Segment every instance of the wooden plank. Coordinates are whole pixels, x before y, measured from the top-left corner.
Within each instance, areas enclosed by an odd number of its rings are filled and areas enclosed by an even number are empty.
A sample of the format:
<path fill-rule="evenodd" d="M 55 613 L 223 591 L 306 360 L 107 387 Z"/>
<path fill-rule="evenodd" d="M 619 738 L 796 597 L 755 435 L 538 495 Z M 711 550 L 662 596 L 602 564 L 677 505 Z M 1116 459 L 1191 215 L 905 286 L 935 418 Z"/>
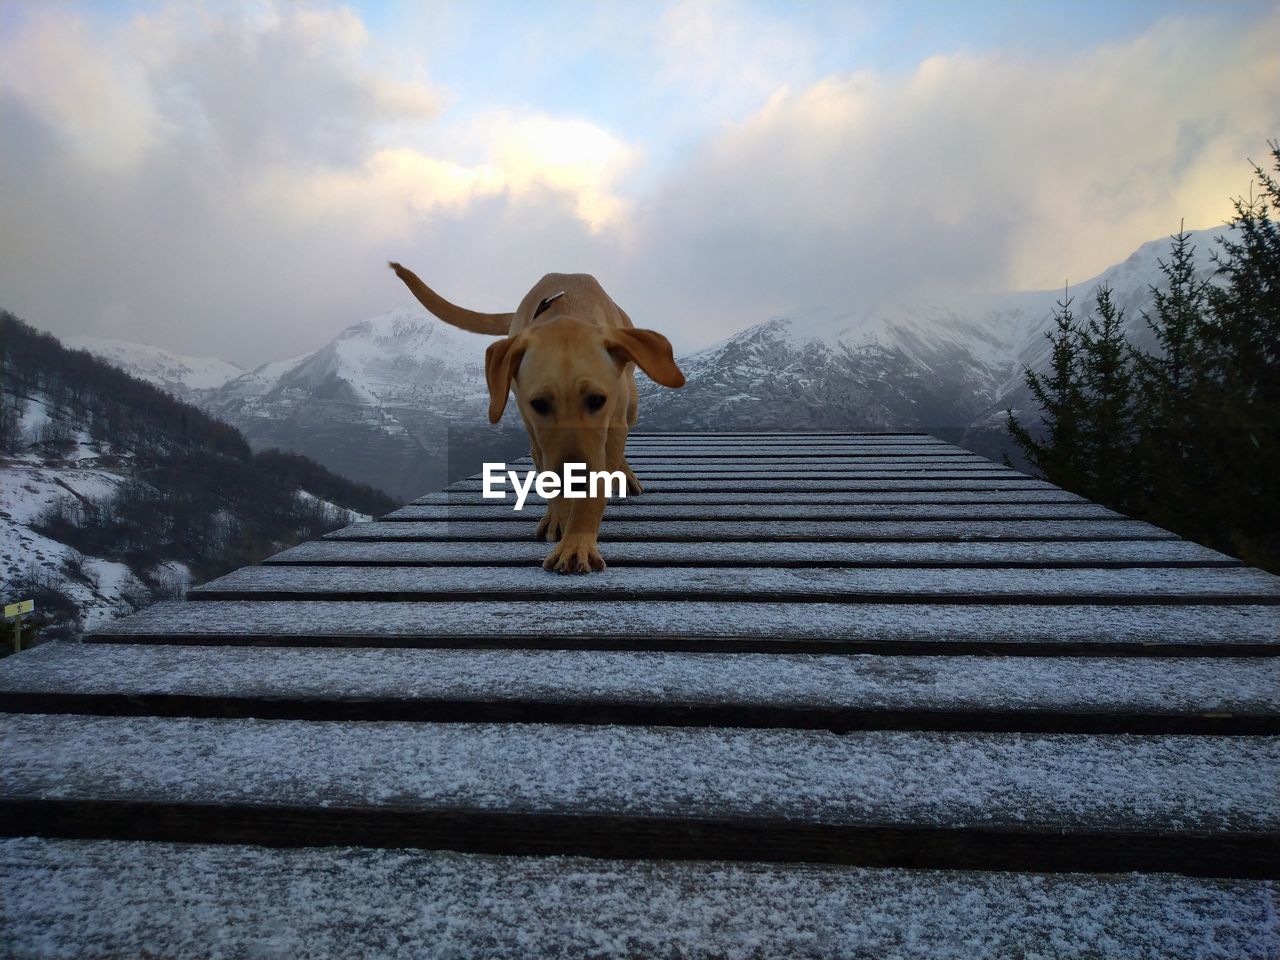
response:
<path fill-rule="evenodd" d="M 636 498 L 614 498 L 608 503 L 607 516 L 614 520 L 729 520 L 762 521 L 787 519 L 872 520 L 1029 519 L 1046 520 L 1089 519 L 1120 519 L 1120 514 L 1094 503 L 1009 503 L 789 504 L 776 502 L 767 504 L 673 504 L 656 503 L 641 496 Z M 525 522 L 530 516 L 539 517 L 546 504 L 527 504 L 520 510 L 515 510 L 516 496 L 508 489 L 506 499 L 481 501 L 473 505 L 410 505 L 385 515 L 384 522 L 446 521 Z"/>
<path fill-rule="evenodd" d="M 1176 539 L 1175 535 L 1137 520 L 1000 520 L 882 521 L 744 520 L 676 521 L 611 520 L 607 511 L 600 529 L 601 541 L 760 540 L 774 538 L 835 541 L 896 540 L 982 540 L 1003 539 L 1053 541 L 1118 539 L 1123 540 Z M 530 512 L 526 525 L 480 521 L 372 522 L 355 524 L 327 534 L 325 539 L 385 540 L 519 540 L 531 537 L 538 515 Z"/>
<path fill-rule="evenodd" d="M 921 654 L 1148 656 L 1271 656 L 1280 654 L 1280 608 L 1266 605 L 1014 605 L 757 603 L 686 601 L 675 612 L 668 601 L 561 600 L 556 602 L 468 599 L 464 601 L 352 603 L 326 600 L 161 602 L 129 618 L 105 624 L 85 638 L 92 642 L 125 642 L 252 645 L 565 649 Z"/>
<path fill-rule="evenodd" d="M 887 541 L 850 543 L 789 541 L 707 542 L 621 542 L 608 545 L 609 562 L 615 566 L 810 566 L 1033 567 L 1037 568 L 1182 566 L 1201 567 L 1239 567 L 1241 562 L 1187 540 L 1150 541 L 994 542 L 901 542 Z M 549 548 L 538 541 L 507 542 L 407 541 L 377 542 L 340 540 L 307 542 L 262 561 L 266 564 L 414 566 L 455 565 L 537 565 Z"/>
<path fill-rule="evenodd" d="M 692 457 L 682 453 L 671 456 L 633 456 L 627 453 L 627 462 L 637 470 L 674 470 L 679 467 L 705 471 L 720 470 L 756 470 L 763 467 L 819 467 L 826 471 L 845 466 L 853 471 L 898 468 L 906 470 L 1010 470 L 983 457 L 976 457 L 969 454 L 934 454 L 928 457 L 817 457 L 808 455 L 792 457 Z M 532 462 L 510 461 L 507 466 L 511 470 L 531 470 Z"/>
<path fill-rule="evenodd" d="M 1280 877 L 1280 737 L 1112 736 L 732 729 L 491 724 L 365 723 L 10 714 L 0 729 L 0 831 L 7 835 L 88 836 L 115 839 L 202 840 L 289 846 L 297 843 L 441 848 L 493 853 L 551 853 L 633 857 L 799 859 L 888 867 L 911 863 L 951 869 L 1167 870 L 1235 877 Z"/>
<path fill-rule="evenodd" d="M 907 490 L 922 486 L 941 486 L 948 489 L 965 489 L 955 485 L 969 481 L 985 489 L 995 483 L 1003 483 L 1011 488 L 1021 488 L 1037 482 L 1013 471 L 998 472 L 986 471 L 871 470 L 854 474 L 846 470 L 790 470 L 786 471 L 752 470 L 723 472 L 701 475 L 689 471 L 647 470 L 639 475 L 647 490 L 652 488 L 655 480 L 691 481 L 706 489 L 716 489 L 716 483 L 727 483 L 734 487 L 786 482 L 787 486 L 798 485 L 808 489 L 824 489 L 816 484 L 824 480 L 839 480 L 841 489 L 859 489 L 875 481 L 899 481 Z M 447 489 L 480 489 L 480 476 L 459 480 Z"/>
<path fill-rule="evenodd" d="M 960 873 L 822 865 L 479 856 L 446 852 L 368 849 L 272 849 L 252 846 L 25 839 L 0 841 L 0 871 L 7 879 L 6 933 L 15 956 L 82 957 L 89 943 L 98 957 L 151 957 L 160 943 L 170 960 L 204 960 L 216 949 L 225 956 L 365 957 L 375 950 L 381 960 L 420 960 L 425 955 L 500 960 L 617 955 L 715 960 L 728 957 L 882 957 L 910 955 L 922 959 L 1002 960 L 1026 954 L 1028 944 L 1053 944 L 1057 958 L 1140 957 L 1262 958 L 1276 946 L 1274 886 L 1266 881 L 1135 875 Z"/>
<path fill-rule="evenodd" d="M 897 438 L 903 442 L 941 441 L 924 432 L 886 432 L 862 431 L 852 432 L 830 431 L 725 431 L 721 432 L 705 431 L 654 431 L 641 429 L 630 432 L 629 437 L 636 439 L 680 439 L 695 442 L 728 438 L 769 439 L 776 438 L 782 440 L 810 439 L 819 440 L 838 438 L 855 440 L 862 439 L 878 442 L 890 442 Z"/>
<path fill-rule="evenodd" d="M 807 455 L 774 457 L 770 456 L 701 459 L 682 455 L 644 457 L 628 455 L 628 461 L 638 473 L 642 470 L 656 473 L 697 471 L 705 474 L 735 472 L 767 472 L 784 473 L 843 470 L 857 474 L 865 472 L 902 471 L 949 473 L 957 472 L 984 472 L 1002 475 L 1022 475 L 1010 468 L 978 456 L 951 456 L 905 457 L 900 456 L 815 458 Z M 531 458 L 525 457 L 503 462 L 505 469 L 523 473 L 533 469 Z M 480 479 L 483 473 L 476 473 L 467 479 Z"/>
<path fill-rule="evenodd" d="M 760 466 L 748 464 L 741 467 L 717 466 L 702 468 L 688 462 L 663 466 L 632 464 L 633 469 L 643 482 L 653 479 L 816 479 L 883 480 L 892 479 L 961 480 L 965 479 L 1030 481 L 1034 479 L 1011 469 L 994 465 L 975 465 L 948 467 L 893 465 L 862 468 L 841 466 L 835 467 L 814 463 L 809 466 Z M 464 479 L 481 479 L 479 474 Z"/>
<path fill-rule="evenodd" d="M 1020 475 L 973 479 L 949 475 L 941 478 L 923 479 L 882 478 L 878 479 L 852 478 L 842 473 L 832 477 L 779 479 L 769 475 L 745 479 L 691 479 L 682 476 L 663 478 L 647 473 L 643 479 L 645 490 L 644 495 L 667 492 L 769 492 L 773 493 L 834 492 L 873 493 L 888 491 L 923 493 L 933 492 L 1050 491 L 1059 489 L 1047 483 Z M 446 493 L 481 491 L 483 482 L 478 478 L 459 480 L 444 489 Z"/>
<path fill-rule="evenodd" d="M 815 447 L 824 445 L 909 447 L 924 446 L 952 447 L 956 445 L 926 435 L 904 436 L 893 436 L 825 434 L 820 435 L 762 434 L 751 434 L 736 436 L 704 435 L 684 436 L 663 436 L 631 431 L 628 436 L 628 443 L 639 445 L 706 446 L 730 446 L 741 445 L 764 446 L 787 445 Z"/>
<path fill-rule="evenodd" d="M 863 463 L 965 463 L 993 463 L 988 458 L 956 448 L 933 449 L 929 451 L 862 451 L 848 452 L 798 447 L 794 449 L 783 448 L 776 451 L 716 451 L 702 447 L 688 451 L 667 451 L 667 449 L 627 451 L 627 461 L 659 463 L 683 462 L 700 463 L 729 463 L 735 465 L 743 461 L 766 463 L 802 463 L 808 460 Z"/>
<path fill-rule="evenodd" d="M 1280 660 L 1233 658 L 1176 659 L 1140 658 L 913 657 L 502 650 L 393 650 L 145 646 L 105 646 L 51 643 L 0 663 L 0 712 L 438 722 L 519 722 L 830 729 L 968 730 L 1081 733 L 1280 734 Z"/>
<path fill-rule="evenodd" d="M 615 567 L 583 578 L 548 574 L 539 567 L 442 567 L 425 572 L 419 567 L 258 566 L 242 568 L 189 591 L 190 600 L 273 599 L 421 600 L 468 597 L 538 599 L 598 597 L 616 599 L 737 599 L 746 601 L 952 603 L 1231 603 L 1280 604 L 1280 578 L 1251 568 L 1095 569 L 1045 570 L 1014 568 L 998 569 L 790 568 L 770 567 L 635 568 Z"/>
<path fill-rule="evenodd" d="M 843 471 L 847 473 L 901 472 L 938 473 L 990 473 L 1002 476 L 1028 476 L 1005 466 L 981 459 L 935 458 L 924 460 L 909 458 L 844 458 L 816 459 L 805 457 L 775 458 L 747 458 L 714 462 L 700 462 L 693 458 L 669 457 L 647 459 L 627 457 L 635 469 L 658 473 L 695 470 L 705 473 L 743 472 L 772 472 L 781 474 Z M 508 469 L 531 470 L 531 463 L 507 462 Z"/>
<path fill-rule="evenodd" d="M 631 432 L 627 437 L 627 443 L 647 447 L 798 447 L 822 447 L 826 445 L 837 447 L 953 447 L 957 445 L 929 436 L 865 436 L 857 434 L 748 434 L 741 436 L 698 435 L 694 436 L 662 436 Z"/>
<path fill-rule="evenodd" d="M 789 492 L 767 491 L 752 492 L 730 491 L 647 491 L 643 494 L 626 498 L 631 502 L 647 505 L 706 504 L 770 505 L 833 504 L 1006 504 L 1090 503 L 1084 498 L 1070 492 L 1050 487 L 1023 490 L 966 491 L 962 490 L 904 491 L 797 491 Z M 470 506 L 495 505 L 501 502 L 484 498 L 480 489 L 470 490 L 447 490 L 426 495 L 411 502 L 410 506 Z M 530 489 L 526 504 L 545 504 L 545 500 Z"/>
<path fill-rule="evenodd" d="M 893 444 L 879 445 L 836 443 L 808 444 L 804 443 L 738 444 L 670 444 L 643 443 L 627 445 L 627 456 L 644 457 L 789 457 L 804 456 L 827 457 L 974 457 L 972 451 L 940 444 Z"/>
<path fill-rule="evenodd" d="M 866 438 L 833 436 L 822 438 L 786 437 L 756 438 L 749 437 L 727 438 L 704 438 L 697 440 L 673 438 L 652 438 L 632 433 L 628 437 L 628 448 L 711 449 L 770 449 L 791 447 L 809 449 L 821 449 L 842 448 L 860 450 L 958 450 L 967 449 L 962 446 L 928 438 Z"/>

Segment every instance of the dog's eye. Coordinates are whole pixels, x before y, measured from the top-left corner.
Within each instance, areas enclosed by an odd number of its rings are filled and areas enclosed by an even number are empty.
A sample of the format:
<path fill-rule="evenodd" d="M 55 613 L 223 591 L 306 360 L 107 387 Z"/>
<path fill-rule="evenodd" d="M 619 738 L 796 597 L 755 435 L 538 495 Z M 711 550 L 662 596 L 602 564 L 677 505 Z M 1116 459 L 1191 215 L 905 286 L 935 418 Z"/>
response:
<path fill-rule="evenodd" d="M 530 405 L 534 411 L 540 415 L 548 415 L 551 411 L 551 403 L 545 398 L 539 397 L 530 401 Z"/>
<path fill-rule="evenodd" d="M 589 411 L 595 412 L 601 409 L 604 405 L 607 399 L 604 395 L 596 394 L 591 394 L 586 397 L 586 406 Z"/>

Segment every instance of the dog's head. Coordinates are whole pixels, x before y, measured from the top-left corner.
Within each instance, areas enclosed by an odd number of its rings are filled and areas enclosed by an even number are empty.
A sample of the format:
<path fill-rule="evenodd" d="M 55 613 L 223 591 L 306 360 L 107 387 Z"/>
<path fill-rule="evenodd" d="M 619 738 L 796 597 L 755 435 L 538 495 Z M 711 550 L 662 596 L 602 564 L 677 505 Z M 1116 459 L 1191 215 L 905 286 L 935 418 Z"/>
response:
<path fill-rule="evenodd" d="M 593 444 L 628 401 L 629 391 L 626 375 L 632 362 L 659 384 L 677 389 L 686 382 L 675 362 L 670 342 L 658 332 L 638 329 L 605 329 L 574 317 L 561 317 L 491 344 L 486 353 L 486 375 L 490 396 L 489 420 L 495 424 L 501 419 L 512 387 L 525 420 L 535 432 L 551 458 L 572 462 L 585 458 L 584 445 Z"/>

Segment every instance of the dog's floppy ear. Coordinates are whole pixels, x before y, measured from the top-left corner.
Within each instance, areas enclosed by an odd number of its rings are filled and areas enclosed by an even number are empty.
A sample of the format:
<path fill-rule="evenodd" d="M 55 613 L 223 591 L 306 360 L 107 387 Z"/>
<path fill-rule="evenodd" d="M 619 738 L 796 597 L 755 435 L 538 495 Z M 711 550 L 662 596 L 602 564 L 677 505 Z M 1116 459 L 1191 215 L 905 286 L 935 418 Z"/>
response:
<path fill-rule="evenodd" d="M 493 425 L 501 420 L 507 401 L 512 380 L 528 345 L 527 338 L 518 335 L 496 341 L 487 348 L 485 358 L 485 372 L 490 395 L 489 418 Z"/>
<path fill-rule="evenodd" d="M 685 377 L 676 365 L 671 344 L 663 335 L 651 330 L 630 328 L 611 330 L 606 340 L 606 349 L 619 362 L 634 362 L 654 381 L 664 386 L 678 388 L 686 383 Z"/>

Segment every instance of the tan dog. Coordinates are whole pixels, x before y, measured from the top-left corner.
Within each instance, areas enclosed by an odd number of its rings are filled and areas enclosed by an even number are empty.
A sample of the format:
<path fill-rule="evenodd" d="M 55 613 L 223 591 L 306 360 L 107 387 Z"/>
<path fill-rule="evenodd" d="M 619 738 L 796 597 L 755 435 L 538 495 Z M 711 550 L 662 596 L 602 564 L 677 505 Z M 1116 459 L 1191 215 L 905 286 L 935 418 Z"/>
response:
<path fill-rule="evenodd" d="M 485 366 L 490 398 L 489 418 L 492 424 L 500 421 L 513 385 L 519 409 L 530 438 L 532 458 L 537 469 L 562 472 L 565 463 L 585 463 L 587 471 L 623 471 L 631 494 L 641 493 L 641 485 L 625 459 L 626 438 L 638 415 L 638 395 L 633 373 L 636 365 L 659 384 L 677 389 L 685 383 L 667 339 L 654 331 L 636 329 L 625 312 L 617 306 L 593 277 L 583 274 L 548 274 L 532 287 L 514 313 L 486 314 L 461 308 L 440 297 L 409 270 L 394 262 L 391 267 L 428 311 L 447 323 L 468 331 L 505 337 L 487 348 Z M 559 543 L 544 560 L 543 568 L 563 573 L 583 573 L 606 568 L 596 542 L 606 500 L 603 496 L 578 499 L 553 498 L 537 528 L 536 538 Z"/>

